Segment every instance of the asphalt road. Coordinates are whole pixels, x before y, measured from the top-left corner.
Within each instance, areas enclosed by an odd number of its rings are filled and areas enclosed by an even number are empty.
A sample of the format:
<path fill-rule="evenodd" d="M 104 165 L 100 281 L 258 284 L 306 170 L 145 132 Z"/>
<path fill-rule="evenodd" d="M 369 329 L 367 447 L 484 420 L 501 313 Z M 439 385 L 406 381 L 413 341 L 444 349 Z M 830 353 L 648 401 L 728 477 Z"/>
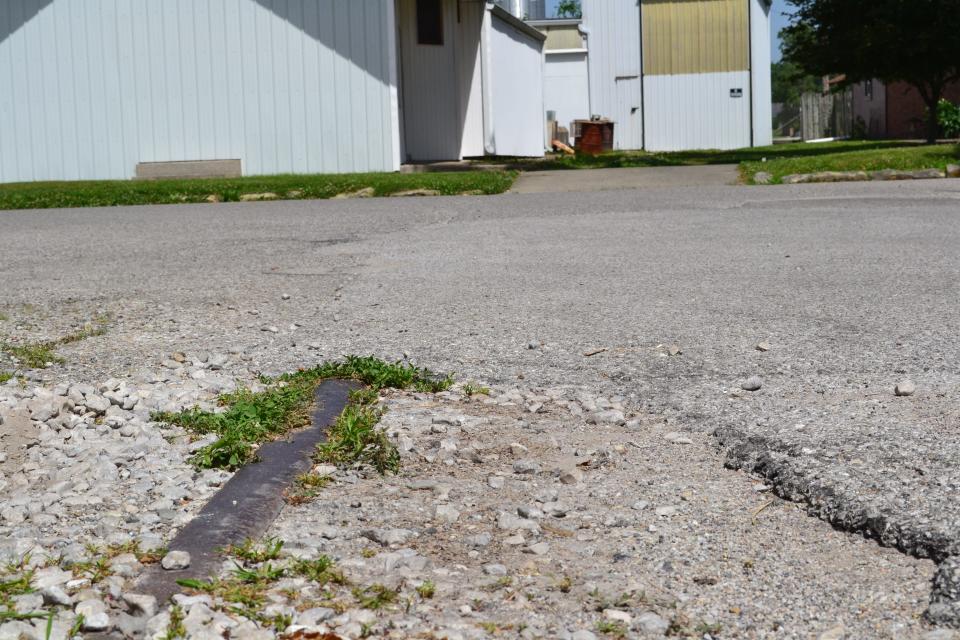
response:
<path fill-rule="evenodd" d="M 265 369 L 283 369 L 317 356 L 366 351 L 396 357 L 405 352 L 418 362 L 491 382 L 581 385 L 624 396 L 635 407 L 689 430 L 717 432 L 732 465 L 759 471 L 784 495 L 809 503 L 812 512 L 847 530 L 859 531 L 918 556 L 942 560 L 960 550 L 960 304 L 960 180 L 909 183 L 683 188 L 461 198 L 269 203 L 0 213 L 0 305 L 35 304 L 49 317 L 80 303 L 100 306 L 117 314 L 115 341 L 110 348 L 79 346 L 70 375 L 82 375 L 84 368 L 134 368 L 174 345 L 208 349 L 240 346 L 257 355 Z M 893 386 L 906 378 L 918 386 L 913 397 L 894 397 Z M 753 374 L 764 379 L 760 392 L 741 392 L 740 383 Z M 248 310 L 242 329 L 226 317 Z M 680 345 L 683 354 L 668 357 L 664 345 Z M 754 349 L 763 340 L 771 350 Z"/>

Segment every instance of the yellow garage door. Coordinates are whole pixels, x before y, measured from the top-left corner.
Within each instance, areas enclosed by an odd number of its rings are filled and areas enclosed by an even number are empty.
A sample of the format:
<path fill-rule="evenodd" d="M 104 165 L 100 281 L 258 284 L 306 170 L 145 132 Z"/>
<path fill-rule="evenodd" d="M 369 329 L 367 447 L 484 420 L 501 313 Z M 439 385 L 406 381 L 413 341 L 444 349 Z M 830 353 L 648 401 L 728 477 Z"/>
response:
<path fill-rule="evenodd" d="M 648 75 L 672 75 L 744 71 L 749 69 L 749 0 L 643 0 L 642 7 L 644 73 Z"/>

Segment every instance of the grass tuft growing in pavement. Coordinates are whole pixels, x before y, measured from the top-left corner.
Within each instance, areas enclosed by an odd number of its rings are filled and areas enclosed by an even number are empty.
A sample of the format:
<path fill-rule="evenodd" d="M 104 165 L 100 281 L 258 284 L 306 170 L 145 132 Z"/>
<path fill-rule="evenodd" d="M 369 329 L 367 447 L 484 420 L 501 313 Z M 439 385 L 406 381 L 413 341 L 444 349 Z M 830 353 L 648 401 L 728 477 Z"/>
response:
<path fill-rule="evenodd" d="M 382 473 L 399 469 L 399 455 L 385 434 L 375 427 L 383 412 L 376 406 L 377 391 L 385 388 L 410 389 L 425 392 L 438 392 L 450 387 L 452 380 L 449 376 L 437 376 L 428 370 L 399 362 L 391 363 L 372 357 L 350 356 L 341 361 L 326 362 L 314 368 L 261 380 L 268 388 L 256 392 L 244 389 L 219 397 L 222 412 L 209 412 L 196 407 L 177 413 L 154 413 L 152 420 L 177 425 L 199 435 L 216 434 L 218 439 L 200 450 L 192 460 L 197 467 L 236 469 L 255 458 L 255 446 L 309 424 L 314 391 L 319 382 L 329 379 L 353 379 L 368 385 L 368 389 L 352 394 L 350 403 L 330 431 L 328 443 L 321 447 L 320 458 L 339 465 L 368 464 Z"/>
<path fill-rule="evenodd" d="M 163 635 L 164 640 L 173 640 L 187 637 L 187 631 L 184 625 L 185 615 L 180 605 L 174 604 L 170 610 L 170 617 L 164 637 Z"/>
<path fill-rule="evenodd" d="M 62 364 L 66 361 L 55 353 L 56 341 L 50 342 L 41 342 L 22 344 L 16 344 L 5 342 L 0 342 L 0 349 L 15 359 L 26 368 L 35 369 L 42 369 L 54 364 Z"/>
<path fill-rule="evenodd" d="M 324 476 L 313 473 L 306 473 L 297 477 L 293 486 L 285 490 L 283 497 L 287 503 L 295 506 L 305 504 L 311 501 L 318 496 L 323 488 L 330 484 L 331 480 L 330 476 Z"/>
<path fill-rule="evenodd" d="M 483 395 L 490 396 L 490 388 L 469 382 L 464 384 L 462 390 L 465 395 L 469 397 L 476 395 Z"/>
<path fill-rule="evenodd" d="M 395 590 L 380 584 L 374 584 L 363 588 L 359 587 L 353 590 L 353 594 L 358 603 L 362 608 L 376 611 L 384 608 L 396 602 L 399 594 L 399 590 Z"/>
<path fill-rule="evenodd" d="M 436 586 L 434 582 L 430 580 L 426 580 L 414 589 L 423 599 L 432 599 L 436 593 Z"/>
<path fill-rule="evenodd" d="M 628 630 L 626 626 L 621 622 L 609 620 L 601 620 L 596 623 L 596 629 L 599 633 L 616 638 L 622 638 L 626 636 Z"/>
<path fill-rule="evenodd" d="M 89 322 L 79 329 L 63 336 L 55 340 L 18 344 L 0 340 L 0 350 L 6 353 L 20 362 L 24 367 L 32 369 L 41 369 L 53 364 L 62 364 L 66 361 L 56 354 L 56 349 L 61 346 L 75 343 L 90 338 L 104 335 L 107 331 L 107 325 L 109 320 L 108 316 L 99 316 L 93 322 Z"/>
<path fill-rule="evenodd" d="M 422 392 L 434 393 L 448 389 L 454 383 L 450 376 L 438 376 L 429 370 L 400 362 L 390 363 L 374 357 L 347 356 L 343 361 L 326 362 L 314 368 L 302 370 L 293 373 L 281 375 L 277 380 L 290 383 L 305 380 L 317 383 L 323 380 L 336 378 L 356 380 L 365 384 L 373 393 L 386 388 L 403 389 L 412 389 Z"/>
<path fill-rule="evenodd" d="M 349 584 L 349 582 L 343 573 L 335 568 L 333 560 L 324 554 L 315 559 L 299 559 L 295 561 L 291 569 L 292 574 L 317 583 L 323 587 L 332 584 L 343 586 Z"/>
<path fill-rule="evenodd" d="M 0 185 L 0 210 L 169 204 L 239 201 L 244 195 L 271 194 L 270 199 L 327 199 L 342 194 L 371 190 L 371 196 L 386 196 L 407 191 L 434 192 L 442 195 L 477 194 L 499 194 L 509 189 L 516 177 L 516 172 L 469 171 L 456 173 L 428 173 L 414 174 L 380 173 L 326 175 L 290 175 L 254 176 L 237 178 L 140 181 L 87 181 L 20 183 Z"/>
<path fill-rule="evenodd" d="M 0 580 L 0 607 L 4 610 L 11 611 L 14 607 L 12 599 L 16 596 L 29 594 L 33 592 L 30 583 L 34 572 L 27 570 L 24 572 L 12 575 L 3 576 Z"/>
<path fill-rule="evenodd" d="M 242 545 L 231 545 L 224 549 L 224 553 L 242 560 L 248 563 L 258 564 L 278 559 L 282 550 L 284 542 L 276 537 L 267 537 L 261 545 L 256 543 L 251 539 L 246 539 Z"/>
<path fill-rule="evenodd" d="M 383 414 L 383 409 L 375 405 L 375 400 L 370 400 L 368 394 L 362 392 L 352 395 L 351 400 L 329 431 L 327 442 L 318 446 L 316 457 L 317 461 L 343 466 L 355 464 L 369 465 L 382 474 L 399 472 L 400 462 L 399 453 L 384 431 L 376 427 Z"/>

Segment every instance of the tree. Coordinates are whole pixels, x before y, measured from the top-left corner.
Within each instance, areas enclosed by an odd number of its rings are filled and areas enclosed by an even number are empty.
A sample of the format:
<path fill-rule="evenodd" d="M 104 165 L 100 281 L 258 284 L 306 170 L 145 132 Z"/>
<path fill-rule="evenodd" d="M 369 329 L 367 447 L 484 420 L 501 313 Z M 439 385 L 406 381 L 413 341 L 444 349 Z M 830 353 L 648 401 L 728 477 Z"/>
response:
<path fill-rule="evenodd" d="M 816 77 L 808 74 L 796 63 L 786 59 L 772 64 L 771 73 L 773 102 L 791 106 L 800 106 L 802 93 L 815 92 L 820 90 L 821 84 Z"/>
<path fill-rule="evenodd" d="M 558 18 L 581 18 L 582 16 L 581 0 L 562 0 L 558 3 L 556 13 Z"/>
<path fill-rule="evenodd" d="M 796 8 L 790 24 L 784 31 L 784 55 L 814 76 L 843 75 L 845 86 L 874 78 L 887 82 L 903 81 L 915 88 L 928 108 L 927 140 L 933 142 L 938 135 L 937 106 L 949 82 L 960 80 L 960 12 L 957 0 L 789 0 Z"/>

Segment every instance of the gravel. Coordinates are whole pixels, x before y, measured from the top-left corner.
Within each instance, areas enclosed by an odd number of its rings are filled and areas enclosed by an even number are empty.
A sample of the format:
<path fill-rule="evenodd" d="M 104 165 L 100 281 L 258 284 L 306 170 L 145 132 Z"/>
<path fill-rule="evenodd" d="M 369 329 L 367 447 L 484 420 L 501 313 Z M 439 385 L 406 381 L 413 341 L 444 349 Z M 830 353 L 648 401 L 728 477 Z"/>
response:
<path fill-rule="evenodd" d="M 0 368 L 25 374 L 1 387 L 0 552 L 5 559 L 83 556 L 83 544 L 138 540 L 162 546 L 230 475 L 190 467 L 190 441 L 150 420 L 151 411 L 212 404 L 217 392 L 347 352 L 404 357 L 492 388 L 490 398 L 396 396 L 386 419 L 404 453 L 404 481 L 431 477 L 450 491 L 416 490 L 374 475 L 340 471 L 320 502 L 286 510 L 273 531 L 308 555 L 328 551 L 357 580 L 392 580 L 407 573 L 437 582 L 437 597 L 410 625 L 454 637 L 482 637 L 478 623 L 530 618 L 528 637 L 593 638 L 599 614 L 588 593 L 635 589 L 651 594 L 651 604 L 631 604 L 631 633 L 662 633 L 641 627 L 646 614 L 722 627 L 726 636 L 817 638 L 841 629 L 845 637 L 918 638 L 935 631 L 924 619 L 936 566 L 960 551 L 957 459 L 958 345 L 942 338 L 960 329 L 952 298 L 943 288 L 960 271 L 954 215 L 960 185 L 945 181 L 789 187 L 681 189 L 572 194 L 380 202 L 376 200 L 3 213 L 0 279 L 0 333 L 22 340 L 55 339 L 103 312 L 111 316 L 108 333 L 57 349 L 67 364 L 30 372 L 0 355 Z M 136 593 L 135 578 L 117 575 L 110 584 L 80 585 L 48 575 L 70 600 L 54 622 L 66 634 L 80 595 L 106 604 L 109 625 L 132 629 L 123 593 Z M 480 566 L 502 563 L 537 604 L 531 617 L 522 597 L 489 596 Z M 952 589 L 939 577 L 930 618 L 951 625 Z M 198 629 L 223 614 L 199 601 L 186 607 Z M 162 603 L 145 627 L 163 632 L 170 617 Z M 923 391 L 896 399 L 890 387 L 908 379 Z M 442 432 L 433 432 L 434 416 L 461 416 Z M 762 394 L 739 388 L 751 375 L 764 379 Z M 364 557 L 371 529 L 382 534 L 373 558 Z M 111 246 L 112 261 L 76 246 Z M 541 521 L 519 516 L 521 505 L 543 511 Z M 238 619 L 230 637 L 258 632 Z M 304 535 L 313 527 L 336 531 L 334 537 Z M 333 629 L 363 625 L 348 614 Z M 556 586 L 563 575 L 572 577 L 569 595 Z M 559 492 L 553 501 L 534 500 L 545 489 Z M 683 345 L 682 357 L 671 357 L 666 345 Z M 550 546 L 542 555 L 527 552 L 542 542 Z"/>
<path fill-rule="evenodd" d="M 916 391 L 916 386 L 913 382 L 909 381 L 904 381 L 897 384 L 895 388 L 895 395 L 905 397 L 912 396 Z"/>
<path fill-rule="evenodd" d="M 162 568 L 166 570 L 182 570 L 187 568 L 190 566 L 191 558 L 189 552 L 175 550 L 167 553 L 162 559 L 161 564 Z"/>

